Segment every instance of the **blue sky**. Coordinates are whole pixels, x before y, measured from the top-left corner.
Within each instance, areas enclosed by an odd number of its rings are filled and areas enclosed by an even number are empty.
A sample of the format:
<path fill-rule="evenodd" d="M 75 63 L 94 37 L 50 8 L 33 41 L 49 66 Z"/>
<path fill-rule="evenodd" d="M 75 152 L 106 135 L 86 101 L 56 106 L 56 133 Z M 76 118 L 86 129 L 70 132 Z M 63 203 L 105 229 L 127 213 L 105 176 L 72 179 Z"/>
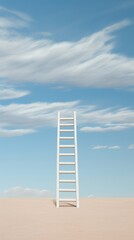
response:
<path fill-rule="evenodd" d="M 0 0 L 0 119 L 0 150 L 1 154 L 0 161 L 0 197 L 21 196 L 55 196 L 56 176 L 57 111 L 63 111 L 64 114 L 73 111 L 77 111 L 79 167 L 80 197 L 92 196 L 97 197 L 134 197 L 134 158 L 134 50 L 133 46 L 134 38 L 134 1 L 119 0 L 115 1 L 98 0 L 92 1 L 71 0 L 64 2 L 60 0 L 16 1 Z"/>

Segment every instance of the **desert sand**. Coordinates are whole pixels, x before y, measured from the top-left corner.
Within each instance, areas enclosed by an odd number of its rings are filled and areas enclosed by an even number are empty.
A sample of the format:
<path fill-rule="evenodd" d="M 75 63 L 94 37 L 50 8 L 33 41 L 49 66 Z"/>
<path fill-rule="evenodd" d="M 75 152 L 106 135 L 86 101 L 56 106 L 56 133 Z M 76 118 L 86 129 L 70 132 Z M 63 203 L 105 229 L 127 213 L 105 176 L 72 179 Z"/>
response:
<path fill-rule="evenodd" d="M 87 199 L 80 199 L 80 207 L 79 209 L 72 207 L 64 207 L 57 209 L 53 200 L 49 199 L 30 199 L 0 199 L 0 240 L 52 240 L 56 239 L 61 240 L 126 240 L 134 240 L 134 198 L 130 199 L 99 199 L 95 198 Z"/>

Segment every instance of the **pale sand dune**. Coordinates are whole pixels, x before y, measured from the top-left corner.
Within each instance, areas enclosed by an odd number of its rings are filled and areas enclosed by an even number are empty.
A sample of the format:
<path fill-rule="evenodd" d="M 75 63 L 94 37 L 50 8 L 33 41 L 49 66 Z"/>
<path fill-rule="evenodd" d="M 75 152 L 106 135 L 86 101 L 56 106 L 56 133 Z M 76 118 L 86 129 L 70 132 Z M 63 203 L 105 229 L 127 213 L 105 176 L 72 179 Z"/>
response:
<path fill-rule="evenodd" d="M 0 199 L 0 240 L 52 240 L 56 239 L 61 240 L 134 240 L 134 199 L 80 199 L 80 207 L 79 209 L 72 207 L 63 207 L 59 209 L 56 208 L 52 200 L 48 199 Z"/>

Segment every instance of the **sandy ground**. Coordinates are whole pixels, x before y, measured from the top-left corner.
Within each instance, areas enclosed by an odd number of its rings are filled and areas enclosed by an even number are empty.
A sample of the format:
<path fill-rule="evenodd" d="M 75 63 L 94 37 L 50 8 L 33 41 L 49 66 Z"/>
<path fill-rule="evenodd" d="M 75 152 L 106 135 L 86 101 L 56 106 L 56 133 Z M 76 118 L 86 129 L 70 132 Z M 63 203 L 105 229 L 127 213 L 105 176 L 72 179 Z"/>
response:
<path fill-rule="evenodd" d="M 57 209 L 54 203 L 51 199 L 0 199 L 0 240 L 56 240 L 54 239 L 63 240 L 134 240 L 134 198 L 132 199 L 80 199 L 80 207 L 79 209 L 72 207 L 64 207 Z"/>

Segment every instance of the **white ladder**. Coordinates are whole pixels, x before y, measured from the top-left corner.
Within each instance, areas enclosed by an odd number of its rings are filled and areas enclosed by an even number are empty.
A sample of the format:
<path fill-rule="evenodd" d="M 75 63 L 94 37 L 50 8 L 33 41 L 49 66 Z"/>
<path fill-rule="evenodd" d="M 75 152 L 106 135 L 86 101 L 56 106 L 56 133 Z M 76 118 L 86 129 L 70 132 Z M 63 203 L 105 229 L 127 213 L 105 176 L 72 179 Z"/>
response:
<path fill-rule="evenodd" d="M 74 203 L 77 208 L 79 207 L 79 195 L 78 174 L 78 166 L 77 145 L 77 137 L 76 116 L 76 112 L 73 112 L 73 117 L 61 117 L 61 115 L 59 111 L 58 113 L 58 118 L 57 139 L 57 198 L 56 196 L 57 208 L 59 208 L 61 203 L 65 202 L 63 203 L 69 204 Z M 71 196 L 71 194 L 75 195 L 75 197 L 63 198 L 64 197 L 60 198 L 62 193 L 66 194 L 68 192 Z M 68 185 L 75 186 L 74 188 L 71 187 L 67 188 Z M 65 176 L 67 177 L 62 177 Z"/>

